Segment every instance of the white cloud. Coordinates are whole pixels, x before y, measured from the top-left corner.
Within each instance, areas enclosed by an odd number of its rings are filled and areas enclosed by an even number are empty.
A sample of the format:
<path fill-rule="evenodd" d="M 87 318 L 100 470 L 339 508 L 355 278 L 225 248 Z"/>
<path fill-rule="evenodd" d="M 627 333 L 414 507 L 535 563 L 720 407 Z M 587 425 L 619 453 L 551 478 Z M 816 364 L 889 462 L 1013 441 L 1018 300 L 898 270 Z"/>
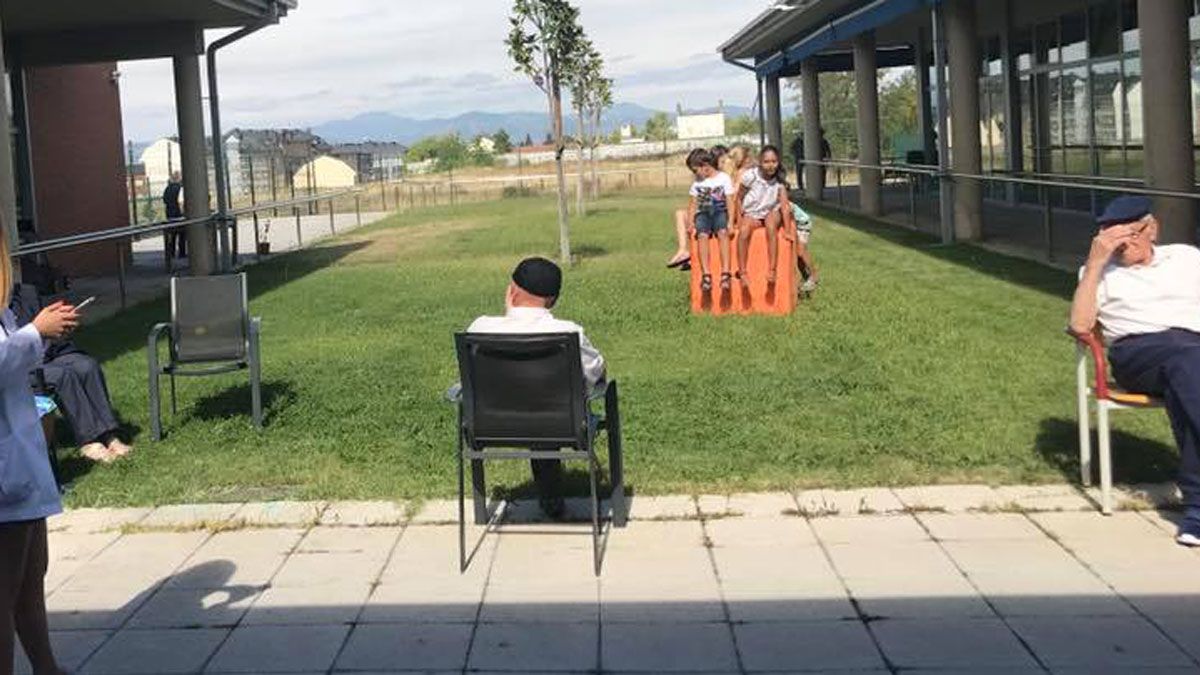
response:
<path fill-rule="evenodd" d="M 503 42 L 508 29 L 508 0 L 445 0 L 419 3 L 406 0 L 300 0 L 300 7 L 280 23 L 223 50 L 218 56 L 223 120 L 226 126 L 309 126 L 374 110 L 418 117 L 442 117 L 472 110 L 499 111 L 540 110 L 544 100 L 540 92 L 512 69 Z M 714 105 L 719 98 L 737 105 L 751 105 L 756 91 L 750 74 L 721 62 L 714 49 L 759 12 L 766 1 L 706 0 L 577 0 L 586 31 L 609 61 L 609 73 L 616 78 L 615 99 L 665 109 Z M 173 81 L 169 59 L 122 63 L 122 94 L 126 136 L 137 141 L 175 132 Z"/>

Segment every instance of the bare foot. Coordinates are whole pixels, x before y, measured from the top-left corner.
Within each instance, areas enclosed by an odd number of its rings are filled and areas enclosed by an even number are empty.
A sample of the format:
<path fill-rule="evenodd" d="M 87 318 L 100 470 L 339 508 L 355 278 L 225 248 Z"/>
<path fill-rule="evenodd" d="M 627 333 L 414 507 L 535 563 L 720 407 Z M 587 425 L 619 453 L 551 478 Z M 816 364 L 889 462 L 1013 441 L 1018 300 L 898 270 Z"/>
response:
<path fill-rule="evenodd" d="M 107 447 L 109 453 L 115 457 L 123 457 L 129 454 L 133 449 L 132 447 L 115 438 L 113 438 L 109 443 Z"/>
<path fill-rule="evenodd" d="M 669 267 L 675 267 L 680 265 L 690 259 L 690 253 L 686 250 L 679 250 L 669 261 L 667 265 Z"/>
<path fill-rule="evenodd" d="M 81 455 L 95 462 L 107 464 L 112 462 L 116 458 L 105 445 L 97 442 L 93 442 L 85 445 L 80 448 Z"/>

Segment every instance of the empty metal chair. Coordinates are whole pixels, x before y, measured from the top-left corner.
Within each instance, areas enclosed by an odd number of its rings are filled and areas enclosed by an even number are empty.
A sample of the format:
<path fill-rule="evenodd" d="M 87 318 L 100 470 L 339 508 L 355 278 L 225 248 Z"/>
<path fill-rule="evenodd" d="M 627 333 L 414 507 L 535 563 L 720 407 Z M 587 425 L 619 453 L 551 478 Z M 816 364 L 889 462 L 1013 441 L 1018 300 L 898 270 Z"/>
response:
<path fill-rule="evenodd" d="M 171 322 L 154 325 L 148 337 L 149 399 L 152 438 L 157 441 L 162 436 L 159 377 L 165 373 L 170 379 L 172 414 L 177 410 L 175 378 L 213 375 L 249 369 L 253 420 L 256 427 L 262 427 L 261 370 L 259 347 L 260 319 L 249 315 L 246 275 L 242 274 L 201 277 L 175 277 L 171 279 Z M 160 365 L 158 355 L 158 343 L 165 334 L 169 340 L 168 362 Z"/>
<path fill-rule="evenodd" d="M 587 392 L 581 366 L 579 336 L 574 333 L 529 335 L 457 334 L 455 338 L 460 375 L 458 446 L 460 566 L 466 569 L 465 518 L 465 462 L 472 462 L 472 480 L 476 523 L 489 521 L 483 461 L 493 459 L 529 459 L 584 460 L 588 462 L 591 496 L 591 515 L 595 574 L 600 572 L 600 503 L 598 495 L 599 460 L 595 451 L 595 441 L 600 429 L 607 433 L 612 489 L 611 504 L 613 525 L 623 527 L 627 517 L 624 489 L 621 432 L 616 381 L 609 381 L 596 392 Z M 590 402 L 604 398 L 604 417 L 590 414 Z"/>

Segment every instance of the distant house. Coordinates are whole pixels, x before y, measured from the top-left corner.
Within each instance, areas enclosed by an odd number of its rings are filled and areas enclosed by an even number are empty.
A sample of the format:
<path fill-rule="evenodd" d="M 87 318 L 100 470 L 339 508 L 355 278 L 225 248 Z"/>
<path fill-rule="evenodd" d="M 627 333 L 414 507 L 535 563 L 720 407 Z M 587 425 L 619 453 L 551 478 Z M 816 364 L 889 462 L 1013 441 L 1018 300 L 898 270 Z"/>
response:
<path fill-rule="evenodd" d="M 354 187 L 356 183 L 358 175 L 354 168 L 342 160 L 329 155 L 322 155 L 301 166 L 293 175 L 293 184 L 298 192 L 309 189 L 322 190 Z"/>
<path fill-rule="evenodd" d="M 330 150 L 330 154 L 354 168 L 361 181 L 397 180 L 403 177 L 405 170 L 405 157 L 408 148 L 400 143 L 390 142 L 362 142 L 336 145 Z"/>
<path fill-rule="evenodd" d="M 229 190 L 236 197 L 249 197 L 252 183 L 257 201 L 266 201 L 272 197 L 272 185 L 276 196 L 283 198 L 288 185 L 287 179 L 315 157 L 327 153 L 331 147 L 322 138 L 306 130 L 294 129 L 234 129 L 226 134 L 224 144 L 227 165 L 229 169 Z"/>
<path fill-rule="evenodd" d="M 172 172 L 180 170 L 181 164 L 181 152 L 180 145 L 177 139 L 172 137 L 158 139 L 142 151 L 139 162 L 143 165 L 147 189 L 153 192 L 161 191 L 167 184 Z"/>
<path fill-rule="evenodd" d="M 720 137 L 725 135 L 725 116 L 722 103 L 715 109 L 684 112 L 681 107 L 677 107 L 676 124 L 677 137 L 682 140 L 712 138 Z"/>
<path fill-rule="evenodd" d="M 493 139 L 487 136 L 480 136 L 475 142 L 475 147 L 482 152 L 491 153 L 495 152 L 496 143 Z"/>

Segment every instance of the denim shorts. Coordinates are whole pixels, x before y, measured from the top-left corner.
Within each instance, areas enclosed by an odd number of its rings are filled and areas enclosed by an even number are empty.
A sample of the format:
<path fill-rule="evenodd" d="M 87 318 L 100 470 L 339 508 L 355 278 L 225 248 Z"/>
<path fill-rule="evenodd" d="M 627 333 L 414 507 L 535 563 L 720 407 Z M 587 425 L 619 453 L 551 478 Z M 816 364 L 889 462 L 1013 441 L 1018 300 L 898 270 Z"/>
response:
<path fill-rule="evenodd" d="M 722 208 L 718 209 L 702 209 L 697 211 L 695 218 L 695 228 L 697 235 L 707 235 L 712 236 L 719 232 L 728 228 L 728 213 L 726 209 Z"/>

